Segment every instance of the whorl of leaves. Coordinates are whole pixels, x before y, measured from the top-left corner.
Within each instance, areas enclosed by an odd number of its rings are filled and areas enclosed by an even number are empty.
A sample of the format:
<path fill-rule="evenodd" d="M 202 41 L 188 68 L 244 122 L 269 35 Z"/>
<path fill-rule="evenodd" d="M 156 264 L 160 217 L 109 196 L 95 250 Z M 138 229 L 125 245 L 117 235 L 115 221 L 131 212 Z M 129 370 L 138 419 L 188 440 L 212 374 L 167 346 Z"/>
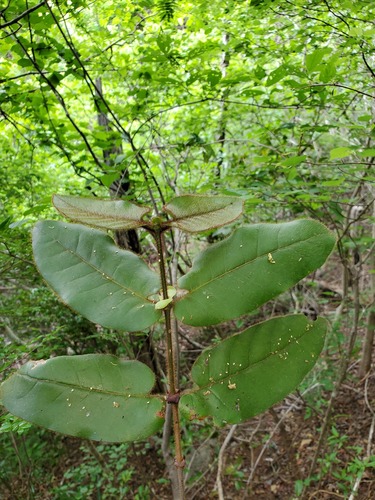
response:
<path fill-rule="evenodd" d="M 170 21 L 173 19 L 174 13 L 177 6 L 177 1 L 175 0 L 160 0 L 157 5 L 157 8 L 159 12 L 161 20 L 165 20 Z"/>

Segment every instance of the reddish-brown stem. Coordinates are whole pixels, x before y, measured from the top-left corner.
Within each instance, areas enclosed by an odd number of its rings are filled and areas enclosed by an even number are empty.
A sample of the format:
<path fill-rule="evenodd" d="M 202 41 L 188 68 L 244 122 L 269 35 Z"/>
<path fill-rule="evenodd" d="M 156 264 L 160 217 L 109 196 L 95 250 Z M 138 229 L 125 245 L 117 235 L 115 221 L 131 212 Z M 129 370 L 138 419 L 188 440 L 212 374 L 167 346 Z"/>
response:
<path fill-rule="evenodd" d="M 178 405 L 179 399 L 179 387 L 177 373 L 177 365 L 175 357 L 175 353 L 172 326 L 172 313 L 171 306 L 169 305 L 163 310 L 165 322 L 166 344 L 167 349 L 166 356 L 167 379 L 168 387 L 167 404 L 171 404 L 175 450 L 175 464 L 177 471 L 178 480 L 181 500 L 184 500 L 184 485 L 182 473 L 185 463 L 182 451 L 181 434 L 179 411 Z M 155 239 L 158 253 L 158 259 L 162 288 L 162 295 L 163 299 L 168 299 L 168 289 L 167 276 L 165 262 L 165 250 L 164 252 L 165 243 L 162 228 L 153 231 L 153 235 Z"/>

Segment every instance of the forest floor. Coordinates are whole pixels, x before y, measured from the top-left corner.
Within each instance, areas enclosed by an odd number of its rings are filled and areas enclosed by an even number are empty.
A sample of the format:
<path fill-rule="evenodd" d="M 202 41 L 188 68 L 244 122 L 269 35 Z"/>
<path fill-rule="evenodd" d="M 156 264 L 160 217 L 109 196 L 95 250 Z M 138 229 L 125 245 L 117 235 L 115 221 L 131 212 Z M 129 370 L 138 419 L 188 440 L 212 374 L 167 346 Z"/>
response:
<path fill-rule="evenodd" d="M 297 397 L 286 400 L 280 405 L 247 423 L 238 425 L 233 429 L 231 438 L 221 455 L 222 461 L 220 480 L 225 500 L 253 499 L 268 500 L 289 500 L 296 498 L 295 487 L 299 480 L 309 477 L 311 462 L 317 448 L 324 417 L 324 408 L 314 411 L 306 419 L 306 403 Z M 372 468 L 360 468 L 367 454 L 371 449 L 368 442 L 375 422 L 370 409 L 375 407 L 375 376 L 360 384 L 348 378 L 341 387 L 334 404 L 328 435 L 323 444 L 314 473 L 315 479 L 306 489 L 303 498 L 320 500 L 349 499 L 355 482 L 361 480 L 355 497 L 358 500 L 371 500 L 375 498 L 375 470 L 374 455 Z M 128 483 L 129 491 L 122 498 L 101 488 L 95 488 L 85 497 L 80 493 L 75 496 L 73 485 L 64 493 L 60 486 L 70 480 L 63 476 L 68 469 L 81 468 L 81 483 L 90 482 L 92 477 L 84 477 L 82 443 L 79 439 L 63 438 L 48 432 L 43 438 L 50 440 L 50 445 L 58 448 L 59 460 L 44 466 L 43 480 L 35 481 L 33 470 L 24 467 L 23 474 L 13 478 L 11 489 L 0 488 L 0 497 L 5 500 L 43 499 L 88 498 L 171 499 L 168 481 L 159 481 L 167 476 L 165 467 L 153 439 L 146 453 L 138 444 L 128 449 L 128 464 L 134 473 Z M 231 428 L 224 428 L 207 439 L 197 447 L 195 456 L 190 464 L 192 479 L 187 485 L 187 500 L 217 498 L 218 452 Z M 149 488 L 142 493 L 138 488 L 146 483 Z"/>
<path fill-rule="evenodd" d="M 324 417 L 323 407 L 319 413 L 312 412 L 310 417 L 306 419 L 306 407 L 297 401 L 290 401 L 253 420 L 251 424 L 238 426 L 225 452 L 223 472 L 221 478 L 225 500 L 243 499 L 282 500 L 297 498 L 294 487 L 298 482 L 310 476 L 311 461 L 317 449 Z M 315 468 L 312 475 L 317 478 L 306 488 L 303 498 L 308 499 L 328 500 L 336 498 L 348 499 L 356 480 L 361 478 L 357 494 L 354 498 L 361 500 L 370 500 L 375 498 L 375 465 L 373 456 L 373 468 L 365 470 L 362 476 L 360 467 L 368 447 L 369 434 L 374 425 L 373 415 L 369 409 L 369 405 L 375 406 L 375 377 L 366 383 L 366 390 L 354 382 L 347 382 L 343 384 L 335 401 L 327 438 L 324 442 Z M 192 491 L 189 499 L 201 499 L 214 497 L 217 472 L 217 466 L 206 475 L 204 483 L 200 482 Z M 225 437 L 224 431 L 219 441 L 222 443 Z"/>
<path fill-rule="evenodd" d="M 329 419 L 327 419 L 327 408 L 334 392 L 350 327 L 350 320 L 341 330 L 342 337 L 327 344 L 324 354 L 306 383 L 297 391 L 271 409 L 245 423 L 220 429 L 214 428 L 208 422 L 186 423 L 183 435 L 186 452 L 186 500 L 201 500 L 211 498 L 223 498 L 227 500 L 292 500 L 296 499 L 311 500 L 375 500 L 375 375 L 374 368 L 363 381 L 358 378 L 358 361 L 353 361 L 334 399 Z M 161 452 L 161 436 L 151 437 L 144 443 L 113 445 L 92 444 L 75 438 L 64 437 L 33 427 L 22 436 L 9 435 L 9 440 L 0 454 L 3 471 L 0 470 L 0 499 L 5 500 L 89 500 L 104 499 L 171 500 L 171 490 L 165 465 Z M 187 343 L 182 345 L 186 361 L 182 372 L 188 372 L 195 356 L 193 342 L 205 344 L 209 335 L 227 336 L 232 326 L 226 329 L 214 332 L 185 332 L 184 337 Z M 273 311 L 262 311 L 267 315 L 288 313 L 282 299 L 272 305 Z M 338 303 L 323 302 L 326 316 L 331 316 Z M 353 353 L 353 360 L 360 358 L 360 339 Z M 327 433 L 320 443 L 322 428 L 326 422 Z M 359 338 L 364 334 L 363 324 L 359 332 Z"/>
<path fill-rule="evenodd" d="M 331 393 L 319 393 L 319 400 L 311 407 L 307 397 L 303 398 L 298 394 L 291 396 L 272 409 L 246 423 L 212 432 L 204 440 L 197 431 L 191 440 L 196 452 L 187 457 L 190 479 L 187 483 L 187 500 L 197 500 L 218 497 L 217 489 L 220 482 L 225 500 L 255 499 L 266 500 L 289 500 L 297 498 L 296 491 L 301 490 L 303 478 L 313 477 L 311 484 L 307 483 L 303 498 L 320 500 L 343 499 L 371 500 L 375 498 L 375 460 L 373 443 L 375 396 L 375 374 L 370 375 L 365 381 L 357 381 L 354 364 L 340 389 L 335 399 L 326 438 L 323 442 L 315 468 L 311 473 L 310 469 L 313 458 L 319 444 L 320 433 L 325 417 L 325 408 Z M 166 500 L 171 498 L 166 470 L 160 452 L 160 439 L 150 438 L 147 449 L 140 444 L 130 446 L 127 450 L 127 467 L 131 468 L 132 473 L 127 482 L 127 493 L 120 496 L 109 491 L 105 481 L 100 486 L 98 480 L 97 468 L 85 468 L 81 465 L 88 455 L 82 452 L 82 441 L 72 438 L 62 437 L 48 432 L 41 435 L 48 445 L 45 449 L 55 448 L 57 455 L 43 466 L 43 472 L 35 473 L 39 463 L 30 460 L 30 466 L 20 465 L 20 473 L 12 478 L 12 484 L 0 489 L 0 498 L 7 500 L 44 499 L 69 499 L 125 498 Z M 82 484 L 93 482 L 93 469 L 98 485 L 87 489 L 87 497 L 82 492 Z M 80 480 L 73 474 L 67 477 L 66 470 L 76 470 L 81 476 Z M 365 460 L 372 454 L 372 464 L 364 468 Z M 220 453 L 221 471 L 218 484 L 218 462 L 217 458 Z M 225 448 L 221 446 L 230 431 L 231 437 Z M 64 490 L 62 484 L 74 483 Z M 358 489 L 352 494 L 355 483 Z"/>

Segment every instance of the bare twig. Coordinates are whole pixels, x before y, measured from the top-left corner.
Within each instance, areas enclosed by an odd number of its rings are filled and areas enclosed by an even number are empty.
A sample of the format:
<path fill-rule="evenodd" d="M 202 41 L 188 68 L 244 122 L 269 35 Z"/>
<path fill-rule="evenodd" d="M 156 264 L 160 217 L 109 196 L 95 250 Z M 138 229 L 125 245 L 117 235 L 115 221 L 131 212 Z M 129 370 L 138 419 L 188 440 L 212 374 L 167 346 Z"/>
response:
<path fill-rule="evenodd" d="M 308 500 L 310 500 L 317 496 L 318 495 L 325 494 L 329 495 L 329 498 L 332 499 L 332 497 L 343 499 L 345 499 L 345 496 L 331 491 L 319 489 L 320 490 L 318 490 L 314 492 L 310 495 Z M 319 500 L 321 497 L 322 496 L 318 496 Z"/>
<path fill-rule="evenodd" d="M 218 494 L 219 500 L 224 500 L 224 494 L 223 487 L 221 479 L 222 472 L 224 460 L 224 454 L 227 447 L 228 446 L 237 427 L 237 424 L 232 425 L 220 449 L 218 456 L 218 466 L 216 480 L 216 487 Z"/>
<path fill-rule="evenodd" d="M 372 422 L 370 428 L 368 439 L 367 448 L 367 456 L 369 457 L 371 454 L 372 441 L 374 433 L 375 419 L 375 412 L 372 407 L 368 399 L 368 386 L 369 376 L 366 380 L 365 385 L 365 399 L 366 405 L 368 409 L 372 415 Z"/>
<path fill-rule="evenodd" d="M 0 24 L 0 29 L 2 29 L 17 23 L 22 19 L 27 16 L 31 13 L 40 8 L 40 7 L 45 5 L 45 1 L 43 1 L 38 4 L 32 7 L 31 7 L 10 21 Z M 3 13 L 2 12 L 2 17 L 4 17 Z"/>
<path fill-rule="evenodd" d="M 370 426 L 367 443 L 366 456 L 361 460 L 363 461 L 371 456 L 371 450 L 375 427 L 375 413 L 371 406 L 371 405 L 368 399 L 368 382 L 371 377 L 367 377 L 365 384 L 365 390 L 364 394 L 366 405 L 368 409 L 372 416 L 371 424 Z M 364 469 L 360 469 L 348 500 L 353 500 L 356 498 L 362 478 L 364 473 Z"/>
<path fill-rule="evenodd" d="M 319 439 L 308 474 L 309 478 L 313 473 L 315 468 L 326 437 L 334 404 L 340 388 L 346 376 L 350 361 L 352 351 L 354 346 L 358 331 L 359 315 L 360 310 L 359 297 L 359 272 L 358 270 L 353 280 L 354 302 L 354 316 L 353 327 L 349 339 L 348 346 L 340 364 L 338 377 L 327 407 Z M 305 488 L 301 496 L 303 496 Z"/>
<path fill-rule="evenodd" d="M 87 440 L 86 443 L 91 452 L 98 462 L 102 468 L 103 470 L 107 469 L 107 465 L 103 456 L 97 449 L 93 442 L 91 440 Z"/>
<path fill-rule="evenodd" d="M 13 330 L 9 324 L 6 318 L 0 318 L 0 321 L 2 321 L 4 322 L 4 326 L 5 334 L 11 342 L 13 342 L 20 345 L 25 345 L 25 341 L 24 343 Z"/>
<path fill-rule="evenodd" d="M 255 474 L 255 472 L 268 446 L 279 427 L 281 426 L 288 415 L 293 409 L 298 408 L 297 403 L 292 403 L 287 409 L 280 419 L 278 421 L 271 433 L 269 434 L 268 438 L 263 447 L 257 458 L 249 476 L 247 482 L 247 486 L 249 486 Z M 316 387 L 316 383 L 306 389 L 302 394 L 302 396 L 306 395 L 309 392 Z M 260 425 L 259 423 L 257 428 L 252 434 L 251 439 L 252 439 Z"/>
<path fill-rule="evenodd" d="M 372 99 L 375 99 L 375 95 L 364 92 L 358 89 L 353 88 L 346 85 L 341 84 L 337 83 L 320 83 L 318 84 L 311 84 L 308 86 L 309 88 L 318 87 L 333 87 L 340 88 L 351 91 L 363 96 L 368 97 Z"/>

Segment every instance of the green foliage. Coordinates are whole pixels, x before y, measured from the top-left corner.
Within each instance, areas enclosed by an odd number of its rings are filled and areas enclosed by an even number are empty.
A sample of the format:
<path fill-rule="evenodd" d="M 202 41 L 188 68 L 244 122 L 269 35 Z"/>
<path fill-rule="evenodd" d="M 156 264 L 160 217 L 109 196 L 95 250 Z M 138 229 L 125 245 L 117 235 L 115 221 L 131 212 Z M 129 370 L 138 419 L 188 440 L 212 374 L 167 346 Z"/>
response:
<path fill-rule="evenodd" d="M 242 204 L 234 198 L 187 197 L 183 195 L 166 205 L 165 211 L 172 216 L 171 220 L 156 217 L 148 221 L 142 219 L 147 210 L 135 208 L 130 204 L 115 204 L 103 201 L 55 197 L 58 209 L 86 223 L 92 222 L 99 227 L 125 217 L 125 224 L 130 223 L 127 215 L 137 213 L 130 224 L 141 224 L 155 237 L 161 278 L 137 256 L 130 252 L 117 249 L 110 237 L 102 232 L 76 224 L 66 224 L 55 221 L 38 222 L 32 235 L 35 260 L 43 276 L 67 304 L 93 321 L 122 330 L 142 330 L 154 323 L 163 311 L 166 323 L 167 346 L 170 346 L 170 309 L 175 307 L 178 318 L 189 324 L 209 324 L 240 316 L 288 288 L 322 264 L 333 248 L 336 239 L 324 226 L 313 221 L 304 221 L 275 225 L 257 225 L 236 230 L 230 237 L 198 255 L 192 269 L 179 283 L 190 292 L 176 301 L 177 291 L 173 286 L 167 286 L 162 234 L 175 224 L 190 231 L 214 228 L 231 221 L 241 213 Z M 45 361 L 29 362 L 1 385 L 1 401 L 11 413 L 49 429 L 88 439 L 123 442 L 142 439 L 157 431 L 162 424 L 165 412 L 163 396 L 149 394 L 156 380 L 147 366 L 136 361 L 123 361 L 114 357 L 95 354 L 80 356 L 62 356 Z M 188 407 L 193 417 L 212 416 L 216 423 L 241 422 L 263 411 L 286 395 L 298 385 L 315 362 L 322 348 L 327 326 L 322 319 L 311 324 L 303 315 L 271 320 L 253 327 L 220 343 L 199 357 L 192 370 L 192 377 L 198 388 L 182 394 L 182 406 Z M 203 308 L 188 299 L 203 286 Z M 174 386 L 174 358 L 167 364 L 169 386 Z M 213 306 L 205 301 L 212 295 L 215 299 Z M 153 297 L 161 287 L 161 294 L 157 302 Z M 228 289 L 234 298 L 234 302 L 228 300 Z M 261 283 L 259 287 L 250 286 L 252 281 Z M 203 319 L 196 321 L 196 311 Z M 177 400 L 167 401 L 177 405 Z"/>
<path fill-rule="evenodd" d="M 16 434 L 21 435 L 25 433 L 30 429 L 31 425 L 30 423 L 23 420 L 10 414 L 7 414 L 0 417 L 0 423 L 1 421 L 0 430 L 0 434 L 11 432 Z"/>
<path fill-rule="evenodd" d="M 268 408 L 296 388 L 315 363 L 323 347 L 327 326 L 326 321 L 322 319 L 312 322 L 302 315 L 272 319 L 249 328 L 244 331 L 225 340 L 214 347 L 203 352 L 196 361 L 192 369 L 192 378 L 198 389 L 193 389 L 182 397 L 180 405 L 188 407 L 193 416 L 203 417 L 212 415 L 216 424 L 236 423 L 245 421 Z"/>
<path fill-rule="evenodd" d="M 323 457 L 319 459 L 319 473 L 311 477 L 301 480 L 296 481 L 295 486 L 295 491 L 298 497 L 303 492 L 303 487 L 317 481 L 319 481 L 328 476 L 331 476 L 338 490 L 346 497 L 350 495 L 353 490 L 356 480 L 360 479 L 367 470 L 369 474 L 372 474 L 372 469 L 375 469 L 375 456 L 372 455 L 361 458 L 364 452 L 363 447 L 344 447 L 348 438 L 345 434 L 341 434 L 335 426 L 332 426 L 330 434 L 328 438 L 328 450 Z M 352 456 L 351 460 L 347 460 L 346 453 L 348 453 Z"/>
<path fill-rule="evenodd" d="M 102 232 L 75 225 L 53 221 L 42 221 L 37 224 L 33 233 L 33 241 L 35 261 L 40 271 L 65 303 L 92 321 L 110 328 L 132 331 L 145 329 L 156 321 L 160 316 L 153 303 L 148 297 L 158 292 L 160 288 L 160 281 L 158 275 L 150 270 L 142 260 L 131 252 L 118 249 L 111 238 Z"/>
<path fill-rule="evenodd" d="M 336 0 L 317 8 L 315 0 L 306 3 L 272 2 L 198 2 L 193 5 L 167 1 L 127 2 L 125 10 L 117 1 L 103 5 L 84 3 L 73 9 L 67 4 L 40 7 L 17 24 L 17 31 L 11 36 L 11 27 L 5 28 L 1 48 L 3 68 L 0 102 L 3 111 L 0 183 L 3 187 L 1 195 L 7 202 L 6 212 L 17 217 L 31 207 L 46 205 L 45 195 L 52 187 L 74 182 L 81 192 L 86 186 L 101 196 L 113 180 L 121 179 L 127 167 L 135 199 L 143 202 L 148 195 L 146 189 L 154 186 L 154 177 L 164 197 L 170 198 L 178 192 L 191 192 L 215 189 L 222 194 L 237 191 L 261 205 L 263 217 L 271 218 L 279 207 L 292 212 L 323 208 L 332 213 L 340 210 L 340 203 L 350 203 L 351 184 L 366 170 L 366 179 L 372 180 L 370 156 L 360 157 L 363 152 L 372 148 L 371 64 L 374 4 L 365 0 L 341 3 Z M 10 21 L 26 9 L 24 2 L 13 2 L 3 11 L 3 21 Z M 95 123 L 97 110 L 107 112 L 110 128 Z M 351 157 L 330 155 L 339 148 L 351 148 Z M 99 98 L 95 85 L 98 77 L 103 82 L 103 99 Z M 228 133 L 223 141 L 219 139 L 221 122 Z M 221 58 L 223 52 L 228 62 L 222 75 Z M 341 182 L 334 191 L 324 182 Z M 224 33 L 231 33 L 225 44 L 222 39 Z M 69 28 L 64 21 L 68 14 L 70 20 Z M 294 164 L 287 164 L 293 158 L 300 159 Z M 120 32 L 126 42 L 118 42 Z M 218 163 L 223 166 L 217 176 Z M 25 171 L 25 160 L 30 167 Z"/>
<path fill-rule="evenodd" d="M 227 239 L 208 248 L 196 258 L 190 271 L 179 280 L 179 287 L 189 292 L 176 303 L 176 316 L 183 322 L 194 326 L 211 325 L 231 319 L 252 311 L 265 302 L 285 291 L 321 265 L 331 252 L 335 243 L 335 238 L 324 226 L 314 221 L 301 220 L 290 223 L 255 225 L 238 229 Z"/>
<path fill-rule="evenodd" d="M 164 402 L 162 398 L 148 394 L 155 383 L 154 375 L 146 365 L 136 361 L 122 361 L 109 355 L 85 355 L 68 357 L 62 356 L 45 361 L 30 362 L 25 365 L 15 374 L 2 384 L 1 399 L 9 411 L 31 422 L 46 428 L 82 438 L 111 442 L 122 442 L 140 440 L 157 431 L 163 423 Z"/>
<path fill-rule="evenodd" d="M 52 490 L 53 498 L 79 499 L 83 500 L 89 497 L 94 497 L 96 494 L 102 498 L 110 498 L 120 495 L 124 497 L 132 495 L 133 499 L 137 493 L 133 491 L 132 484 L 134 473 L 134 468 L 129 464 L 127 444 L 121 444 L 116 446 L 108 446 L 100 445 L 95 448 L 97 452 L 105 463 L 105 469 L 103 466 L 84 444 L 81 448 L 83 455 L 83 459 L 78 467 L 74 466 L 66 470 L 61 485 Z"/>
<path fill-rule="evenodd" d="M 165 20 L 170 21 L 173 19 L 175 11 L 177 5 L 177 1 L 175 0 L 161 0 L 157 3 L 157 7 L 159 11 L 161 20 L 167 19 Z"/>
<path fill-rule="evenodd" d="M 374 2 L 368 0 L 317 2 L 254 0 L 250 2 L 212 2 L 140 1 L 94 3 L 84 1 L 37 3 L 18 0 L 1 3 L 0 22 L 2 26 L 0 96 L 2 146 L 0 152 L 0 270 L 4 286 L 0 306 L 0 325 L 5 334 L 0 345 L 4 376 L 25 360 L 64 355 L 68 349 L 77 354 L 100 352 L 132 355 L 124 329 L 144 327 L 148 336 L 150 324 L 160 337 L 161 327 L 155 322 L 172 307 L 187 319 L 192 295 L 175 286 L 178 292 L 170 301 L 155 283 L 155 292 L 142 298 L 144 307 L 113 324 L 121 333 L 106 330 L 65 308 L 47 290 L 34 272 L 27 231 L 36 218 L 55 218 L 50 209 L 49 193 L 68 191 L 70 196 L 90 192 L 97 197 L 122 194 L 118 187 L 129 182 L 125 199 L 149 204 L 152 192 L 154 207 L 173 205 L 175 195 L 188 192 L 240 196 L 245 202 L 245 220 L 252 223 L 281 221 L 308 216 L 327 222 L 339 237 L 340 249 L 349 256 L 352 251 L 367 252 L 371 245 L 367 227 L 356 223 L 346 227 L 346 215 L 352 205 L 363 204 L 366 209 L 360 220 L 367 218 L 373 198 L 374 123 L 373 102 Z M 186 270 L 190 255 L 180 260 L 181 250 L 165 231 L 168 252 Z M 202 318 L 214 317 L 205 305 L 215 297 L 196 294 L 194 300 Z M 141 228 L 148 215 L 143 211 L 133 217 L 121 217 L 120 225 Z M 264 260 L 265 271 L 276 273 L 280 262 L 271 249 L 270 260 Z M 178 215 L 171 212 L 168 220 L 161 214 L 161 227 L 179 227 Z M 209 234 L 210 242 L 227 236 L 232 229 L 226 227 Z M 140 231 L 144 253 L 151 262 L 150 238 Z M 231 323 L 238 331 L 248 324 L 248 316 Z M 103 226 L 116 225 L 117 207 Z M 111 301 L 99 311 L 103 318 L 115 304 Z M 21 342 L 9 339 L 8 332 L 14 332 Z M 188 230 L 192 214 L 180 227 Z M 255 289 L 265 275 L 246 288 Z M 97 317 L 92 304 L 90 318 L 96 322 Z M 145 306 L 149 309 L 145 322 L 141 323 Z M 125 205 L 111 200 L 106 207 Z M 197 253 L 188 240 L 185 249 Z M 247 314 L 249 309 L 239 307 L 239 314 Z M 201 283 L 188 271 L 189 280 Z M 327 369 L 329 376 L 335 368 L 331 363 Z M 37 6 L 28 16 L 22 13 Z M 142 277 L 153 275 L 149 269 Z"/>

